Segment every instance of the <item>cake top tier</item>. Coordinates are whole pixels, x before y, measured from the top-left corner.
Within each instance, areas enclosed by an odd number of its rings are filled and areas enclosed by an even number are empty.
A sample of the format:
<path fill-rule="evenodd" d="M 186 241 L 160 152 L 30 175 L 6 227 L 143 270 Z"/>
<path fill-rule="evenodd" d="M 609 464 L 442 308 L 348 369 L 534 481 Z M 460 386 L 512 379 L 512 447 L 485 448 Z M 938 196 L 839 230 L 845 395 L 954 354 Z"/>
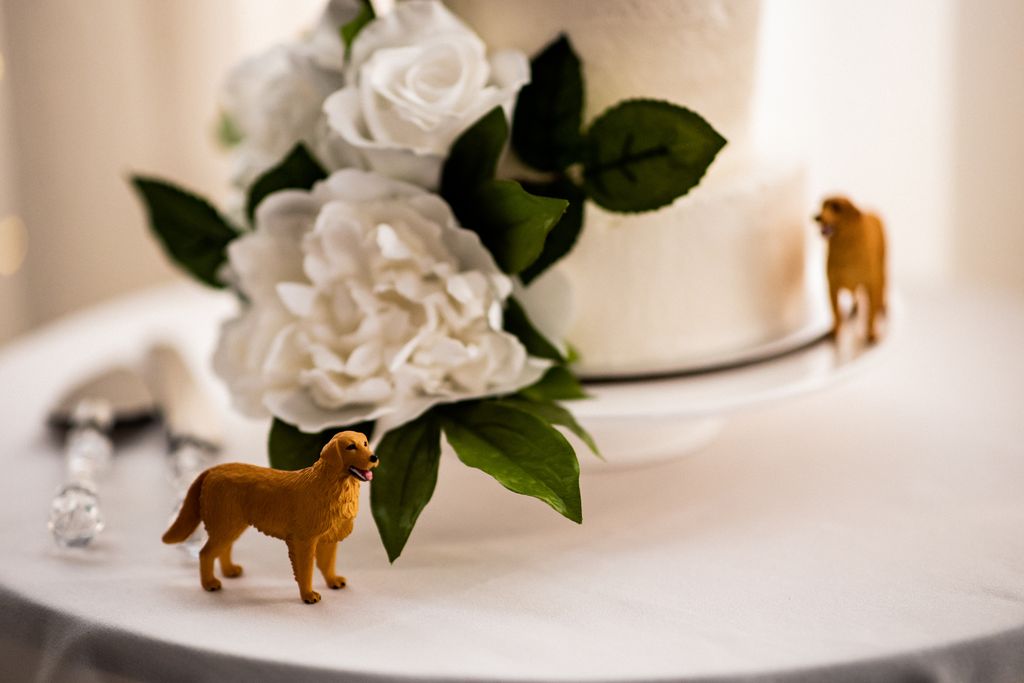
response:
<path fill-rule="evenodd" d="M 560 33 L 566 33 L 582 59 L 587 90 L 586 117 L 588 121 L 609 106 L 625 98 L 644 97 L 668 100 L 699 112 L 736 147 L 749 139 L 755 79 L 760 7 L 758 0 L 521 0 L 506 2 L 473 0 L 446 0 L 446 4 L 478 33 L 491 49 L 518 48 L 533 56 Z"/>

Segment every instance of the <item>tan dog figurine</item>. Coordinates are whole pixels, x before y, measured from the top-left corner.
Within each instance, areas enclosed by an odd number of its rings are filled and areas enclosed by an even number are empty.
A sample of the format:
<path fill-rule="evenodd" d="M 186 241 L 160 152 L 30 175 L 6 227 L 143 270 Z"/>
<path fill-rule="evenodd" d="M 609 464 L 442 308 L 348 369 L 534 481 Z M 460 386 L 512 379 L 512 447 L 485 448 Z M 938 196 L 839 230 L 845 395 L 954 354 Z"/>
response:
<path fill-rule="evenodd" d="M 828 241 L 827 273 L 830 287 L 830 297 L 833 314 L 833 333 L 838 336 L 842 323 L 842 315 L 839 306 L 839 293 L 845 289 L 856 297 L 861 287 L 865 290 L 868 302 L 867 323 L 867 338 L 870 343 L 877 340 L 877 316 L 886 312 L 885 236 L 882 221 L 875 215 L 860 211 L 848 198 L 834 195 L 824 200 L 821 211 L 814 219 L 819 223 L 822 234 Z"/>
<path fill-rule="evenodd" d="M 352 532 L 359 505 L 359 482 L 370 480 L 379 460 L 369 448 L 367 437 L 359 432 L 345 431 L 334 435 L 322 450 L 318 461 L 308 468 L 296 471 L 282 471 L 248 464 L 230 463 L 216 466 L 202 472 L 190 486 L 179 515 L 162 537 L 164 543 L 173 544 L 186 540 L 202 521 L 210 538 L 200 552 L 200 577 L 203 588 L 209 591 L 219 590 L 222 584 L 214 575 L 214 561 L 218 558 L 224 577 L 241 576 L 242 568 L 231 561 L 232 544 L 250 525 L 265 534 L 285 541 L 302 600 L 311 605 L 322 598 L 312 587 L 314 560 L 329 588 L 337 589 L 346 586 L 345 578 L 335 573 L 336 545 Z"/>

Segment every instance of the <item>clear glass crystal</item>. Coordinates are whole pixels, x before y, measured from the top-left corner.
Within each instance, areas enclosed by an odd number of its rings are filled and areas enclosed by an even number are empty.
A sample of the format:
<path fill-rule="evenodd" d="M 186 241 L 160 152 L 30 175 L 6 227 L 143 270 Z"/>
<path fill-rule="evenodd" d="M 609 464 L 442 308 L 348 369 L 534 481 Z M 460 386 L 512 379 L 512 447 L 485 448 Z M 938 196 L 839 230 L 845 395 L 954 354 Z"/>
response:
<path fill-rule="evenodd" d="M 58 544 L 65 547 L 80 547 L 89 544 L 98 533 L 103 530 L 104 525 L 95 491 L 86 486 L 78 484 L 68 484 L 61 489 L 53 501 L 48 526 L 52 535 Z"/>
<path fill-rule="evenodd" d="M 70 433 L 67 448 L 67 473 L 69 481 L 80 483 L 94 488 L 99 476 L 108 468 L 112 455 L 112 445 L 109 439 L 102 433 L 94 429 L 76 429 Z"/>

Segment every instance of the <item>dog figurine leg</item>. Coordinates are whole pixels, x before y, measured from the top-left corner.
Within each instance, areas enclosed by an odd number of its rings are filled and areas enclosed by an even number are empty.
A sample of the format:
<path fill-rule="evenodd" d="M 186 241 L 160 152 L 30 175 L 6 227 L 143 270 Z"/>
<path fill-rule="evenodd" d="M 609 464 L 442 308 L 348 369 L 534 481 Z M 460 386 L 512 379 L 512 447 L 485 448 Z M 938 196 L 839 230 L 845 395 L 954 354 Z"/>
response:
<path fill-rule="evenodd" d="M 232 554 L 233 540 L 219 556 L 220 565 L 223 576 L 227 578 L 235 578 L 241 576 L 243 572 L 243 568 L 239 565 L 233 563 L 231 555 Z"/>
<path fill-rule="evenodd" d="M 337 575 L 335 572 L 335 563 L 337 546 L 337 542 L 330 542 L 322 541 L 317 545 L 316 556 L 317 565 L 328 587 L 335 589 L 345 588 L 346 584 L 346 580 L 344 576 Z"/>
<path fill-rule="evenodd" d="M 841 288 L 833 283 L 830 287 L 830 301 L 833 318 L 833 324 L 832 333 L 834 337 L 838 338 L 842 325 L 842 313 L 840 307 L 839 299 Z"/>
<path fill-rule="evenodd" d="M 211 535 L 200 551 L 199 555 L 201 584 L 204 589 L 208 591 L 216 591 L 221 589 L 222 585 L 220 581 L 214 576 L 214 561 L 221 553 L 223 549 L 221 544 L 218 539 Z"/>
<path fill-rule="evenodd" d="M 312 581 L 314 558 L 316 544 L 315 540 L 287 540 L 287 545 L 295 579 L 299 587 L 301 599 L 308 604 L 313 604 L 321 601 L 321 595 L 312 589 Z"/>
<path fill-rule="evenodd" d="M 867 340 L 870 344 L 876 342 L 878 338 L 877 327 L 877 314 L 884 311 L 884 297 L 881 284 L 872 284 L 867 287 L 868 292 L 869 305 L 867 327 Z"/>

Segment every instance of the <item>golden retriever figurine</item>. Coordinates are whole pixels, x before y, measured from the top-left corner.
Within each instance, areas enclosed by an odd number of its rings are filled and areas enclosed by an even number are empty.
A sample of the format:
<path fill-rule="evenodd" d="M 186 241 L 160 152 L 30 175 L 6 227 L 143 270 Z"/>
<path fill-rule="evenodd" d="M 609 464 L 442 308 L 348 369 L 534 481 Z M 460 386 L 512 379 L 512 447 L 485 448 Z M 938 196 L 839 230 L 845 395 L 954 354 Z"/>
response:
<path fill-rule="evenodd" d="M 860 211 L 848 198 L 834 195 L 824 200 L 821 211 L 814 219 L 819 223 L 822 234 L 828 241 L 827 271 L 833 315 L 833 333 L 838 336 L 842 323 L 842 316 L 839 306 L 839 292 L 845 288 L 856 298 L 859 288 L 866 290 L 868 302 L 867 323 L 867 338 L 870 343 L 877 340 L 877 314 L 886 312 L 885 236 L 882 221 L 875 215 Z"/>
<path fill-rule="evenodd" d="M 231 561 L 232 544 L 250 525 L 265 534 L 285 541 L 302 600 L 308 604 L 317 603 L 322 597 L 312 589 L 314 559 L 329 588 L 336 589 L 346 586 L 345 578 L 335 573 L 336 545 L 352 532 L 359 505 L 359 482 L 370 481 L 379 458 L 369 449 L 367 437 L 359 432 L 345 431 L 336 434 L 323 448 L 318 461 L 308 468 L 296 471 L 283 471 L 246 464 L 232 463 L 219 465 L 203 471 L 190 486 L 178 517 L 162 537 L 164 543 L 173 544 L 186 540 L 202 521 L 210 538 L 200 552 L 200 577 L 203 588 L 209 591 L 219 590 L 222 584 L 214 575 L 214 560 L 219 559 L 223 576 L 233 578 L 241 575 L 243 569 Z"/>

